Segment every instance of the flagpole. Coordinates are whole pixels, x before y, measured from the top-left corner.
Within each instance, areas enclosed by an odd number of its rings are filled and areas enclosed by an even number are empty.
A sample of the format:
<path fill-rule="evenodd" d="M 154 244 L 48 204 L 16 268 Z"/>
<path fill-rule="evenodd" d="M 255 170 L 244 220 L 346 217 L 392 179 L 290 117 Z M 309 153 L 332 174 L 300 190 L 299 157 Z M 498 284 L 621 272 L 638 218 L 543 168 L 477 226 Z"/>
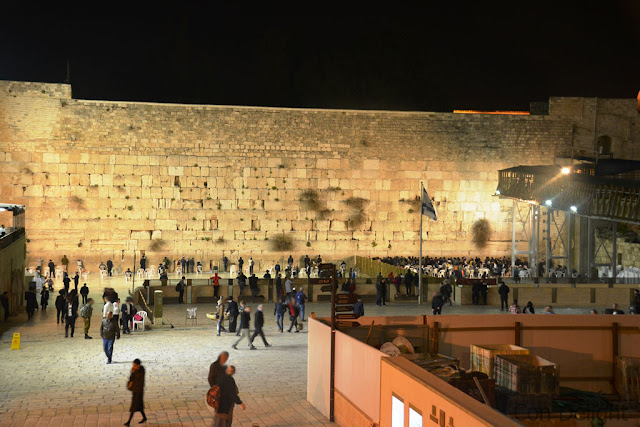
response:
<path fill-rule="evenodd" d="M 421 204 L 420 211 L 419 216 L 420 214 L 420 230 L 419 235 L 420 233 L 419 254 L 419 268 L 418 272 L 419 276 L 418 304 L 420 305 L 422 302 L 422 278 L 423 274 L 422 263 L 422 240 L 423 234 L 422 230 L 423 216 L 422 207 L 423 199 L 422 201 L 423 195 L 423 184 L 421 181 L 420 196 Z"/>

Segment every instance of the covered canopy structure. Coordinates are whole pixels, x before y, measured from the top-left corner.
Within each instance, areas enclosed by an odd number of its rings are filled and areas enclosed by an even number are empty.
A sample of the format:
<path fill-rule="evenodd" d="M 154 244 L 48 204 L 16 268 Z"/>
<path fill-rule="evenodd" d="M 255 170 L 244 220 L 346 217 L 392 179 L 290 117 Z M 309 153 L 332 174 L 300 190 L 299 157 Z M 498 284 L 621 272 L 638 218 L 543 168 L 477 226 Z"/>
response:
<path fill-rule="evenodd" d="M 576 271 L 592 279 L 596 267 L 609 267 L 610 277 L 615 277 L 618 263 L 616 241 L 618 223 L 640 224 L 640 161 L 606 159 L 596 163 L 583 163 L 571 166 L 542 165 L 534 166 L 519 166 L 500 170 L 496 196 L 513 199 L 512 265 L 518 255 L 527 255 L 534 271 L 534 277 L 541 276 L 542 266 L 546 264 L 548 273 L 554 259 L 565 259 L 570 274 Z M 597 248 L 594 233 L 595 226 L 612 238 L 611 250 L 601 241 Z M 545 235 L 545 264 L 539 261 L 540 247 L 541 217 L 544 217 L 542 231 Z M 600 250 L 607 257 L 608 263 L 595 263 Z M 579 238 L 579 245 L 574 245 L 575 238 Z"/>

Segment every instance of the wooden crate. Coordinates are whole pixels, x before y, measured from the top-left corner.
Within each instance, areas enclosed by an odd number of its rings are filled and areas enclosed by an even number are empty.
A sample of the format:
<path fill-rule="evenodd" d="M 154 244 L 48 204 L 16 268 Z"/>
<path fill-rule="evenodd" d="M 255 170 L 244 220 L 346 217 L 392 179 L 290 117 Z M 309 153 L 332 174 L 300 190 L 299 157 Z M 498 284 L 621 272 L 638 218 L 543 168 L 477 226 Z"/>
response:
<path fill-rule="evenodd" d="M 558 366 L 554 363 L 533 355 L 499 355 L 495 357 L 494 375 L 497 385 L 524 394 L 557 395 L 559 391 L 558 374 Z"/>
<path fill-rule="evenodd" d="M 494 378 L 494 362 L 495 356 L 503 354 L 522 354 L 527 355 L 531 353 L 528 349 L 513 345 L 507 344 L 497 344 L 493 345 L 471 345 L 470 350 L 471 370 L 487 374 L 490 378 Z"/>
<path fill-rule="evenodd" d="M 617 391 L 623 399 L 639 401 L 640 399 L 640 358 L 624 357 L 618 357 L 616 361 L 616 387 Z"/>

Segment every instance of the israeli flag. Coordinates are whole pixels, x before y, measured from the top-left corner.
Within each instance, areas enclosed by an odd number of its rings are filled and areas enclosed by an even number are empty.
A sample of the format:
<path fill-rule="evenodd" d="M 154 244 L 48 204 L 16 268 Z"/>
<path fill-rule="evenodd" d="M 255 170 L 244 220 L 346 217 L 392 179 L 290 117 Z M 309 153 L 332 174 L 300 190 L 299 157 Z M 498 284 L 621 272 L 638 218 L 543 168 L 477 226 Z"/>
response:
<path fill-rule="evenodd" d="M 437 215 L 434 207 L 432 202 L 427 193 L 425 188 L 422 186 L 421 203 L 421 215 L 425 215 L 435 221 L 437 220 Z"/>

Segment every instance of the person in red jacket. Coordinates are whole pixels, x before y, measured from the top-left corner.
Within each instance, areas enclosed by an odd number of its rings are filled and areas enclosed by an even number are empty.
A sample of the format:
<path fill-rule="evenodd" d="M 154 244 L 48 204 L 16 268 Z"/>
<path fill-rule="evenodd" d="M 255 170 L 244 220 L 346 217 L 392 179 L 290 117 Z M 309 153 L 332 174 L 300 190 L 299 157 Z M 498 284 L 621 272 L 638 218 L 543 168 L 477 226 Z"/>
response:
<path fill-rule="evenodd" d="M 219 288 L 220 282 L 219 284 L 220 277 L 216 271 L 213 276 L 210 279 L 214 288 L 214 296 L 217 300 L 219 292 Z"/>

